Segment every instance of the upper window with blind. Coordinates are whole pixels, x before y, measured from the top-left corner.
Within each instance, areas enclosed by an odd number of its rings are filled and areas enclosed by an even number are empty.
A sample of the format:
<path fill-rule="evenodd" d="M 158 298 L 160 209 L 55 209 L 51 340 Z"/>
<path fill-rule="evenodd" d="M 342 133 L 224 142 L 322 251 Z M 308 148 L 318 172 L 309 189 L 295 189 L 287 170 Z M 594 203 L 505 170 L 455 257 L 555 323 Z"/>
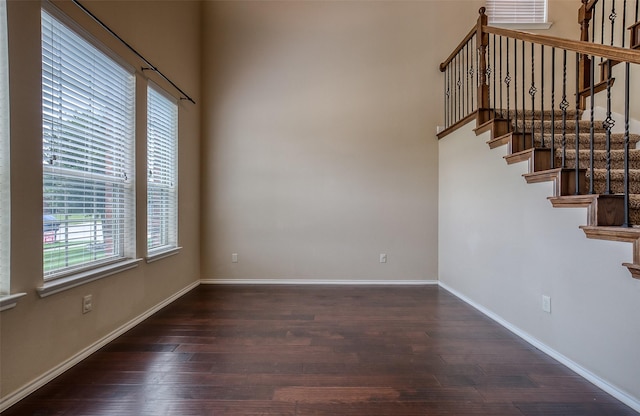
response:
<path fill-rule="evenodd" d="M 9 268 L 9 242 L 10 234 L 9 215 L 10 211 L 9 196 L 10 191 L 9 170 L 9 88 L 8 65 L 8 46 L 7 31 L 6 4 L 5 0 L 0 0 L 0 295 L 6 295 L 10 293 Z"/>
<path fill-rule="evenodd" d="M 544 29 L 551 26 L 547 21 L 547 0 L 487 0 L 486 7 L 486 12 L 489 24 L 496 26 L 515 26 Z"/>
<path fill-rule="evenodd" d="M 42 88 L 43 244 L 44 277 L 45 281 L 114 263 L 135 256 L 134 168 L 134 116 L 135 84 L 134 72 L 116 60 L 103 48 L 53 10 L 42 9 Z"/>
<path fill-rule="evenodd" d="M 165 254 L 177 248 L 177 179 L 178 109 L 176 100 L 160 90 L 157 86 L 150 84 L 148 88 L 147 102 L 147 258 Z"/>

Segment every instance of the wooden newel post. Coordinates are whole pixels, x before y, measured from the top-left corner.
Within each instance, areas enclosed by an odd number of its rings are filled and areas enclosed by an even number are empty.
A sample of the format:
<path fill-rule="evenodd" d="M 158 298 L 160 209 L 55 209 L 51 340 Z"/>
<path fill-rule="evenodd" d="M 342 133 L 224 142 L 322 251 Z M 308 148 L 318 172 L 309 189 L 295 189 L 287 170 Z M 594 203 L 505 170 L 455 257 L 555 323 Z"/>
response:
<path fill-rule="evenodd" d="M 478 65 L 479 81 L 477 97 L 478 110 L 476 119 L 477 125 L 481 125 L 489 120 L 492 113 L 490 109 L 489 94 L 489 81 L 487 71 L 487 51 L 489 44 L 489 34 L 484 32 L 484 28 L 488 23 L 488 18 L 485 12 L 485 7 L 479 9 L 479 15 L 477 23 L 476 35 L 478 54 Z"/>
<path fill-rule="evenodd" d="M 594 3 L 590 4 L 589 0 L 582 0 L 582 5 L 579 10 L 578 17 L 578 22 L 581 28 L 580 40 L 582 41 L 589 42 L 589 25 L 592 18 L 592 8 Z M 591 60 L 589 56 L 582 53 L 579 60 L 579 91 L 582 92 L 589 88 L 591 76 Z M 585 109 L 586 95 L 582 93 L 580 103 L 581 109 Z"/>

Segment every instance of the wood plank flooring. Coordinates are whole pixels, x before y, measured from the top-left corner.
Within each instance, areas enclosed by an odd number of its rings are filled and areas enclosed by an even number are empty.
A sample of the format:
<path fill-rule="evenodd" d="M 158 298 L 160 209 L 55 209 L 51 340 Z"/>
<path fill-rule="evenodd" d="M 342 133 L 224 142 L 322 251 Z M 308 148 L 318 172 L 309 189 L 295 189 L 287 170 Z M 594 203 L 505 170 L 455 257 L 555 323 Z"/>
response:
<path fill-rule="evenodd" d="M 579 416 L 633 415 L 637 413 L 496 324 L 439 287 L 249 286 L 200 286 L 8 410 L 3 416 L 102 415 L 175 415 L 182 416 L 223 415 L 243 416 L 260 415 L 359 415 L 429 416 L 448 415 Z"/>

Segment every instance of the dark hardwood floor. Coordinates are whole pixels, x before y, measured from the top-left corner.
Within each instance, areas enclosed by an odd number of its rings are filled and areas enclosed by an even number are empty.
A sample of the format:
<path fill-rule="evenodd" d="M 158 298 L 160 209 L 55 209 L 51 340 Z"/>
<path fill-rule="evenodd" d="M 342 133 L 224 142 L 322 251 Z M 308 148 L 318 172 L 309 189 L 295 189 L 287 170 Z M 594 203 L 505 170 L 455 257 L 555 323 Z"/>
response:
<path fill-rule="evenodd" d="M 200 286 L 2 414 L 7 416 L 24 415 L 180 415 L 346 415 L 430 415 L 515 415 L 519 416 L 548 415 L 637 415 L 634 411 L 515 336 L 437 286 L 411 287 L 278 286 Z"/>

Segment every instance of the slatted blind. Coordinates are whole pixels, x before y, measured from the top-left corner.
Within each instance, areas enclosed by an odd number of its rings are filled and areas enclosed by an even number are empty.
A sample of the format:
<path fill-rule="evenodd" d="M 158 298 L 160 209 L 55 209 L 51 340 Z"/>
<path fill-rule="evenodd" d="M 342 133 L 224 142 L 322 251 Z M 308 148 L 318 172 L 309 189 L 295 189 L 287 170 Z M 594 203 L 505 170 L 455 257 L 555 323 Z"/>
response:
<path fill-rule="evenodd" d="M 42 13 L 42 101 L 43 123 L 43 248 L 45 280 L 132 256 L 132 247 L 135 237 L 133 200 L 134 91 L 134 75 L 132 70 L 124 67 L 44 9 Z"/>
<path fill-rule="evenodd" d="M 545 23 L 547 20 L 547 0 L 487 0 L 486 6 L 489 23 L 505 24 L 506 23 Z"/>
<path fill-rule="evenodd" d="M 148 88 L 147 109 L 147 237 L 148 246 L 147 250 L 149 255 L 177 247 L 177 144 L 178 110 L 176 100 L 163 93 L 157 86 L 150 84 Z"/>
<path fill-rule="evenodd" d="M 10 290 L 9 273 L 9 268 L 10 224 L 9 217 L 10 212 L 9 151 L 9 115 L 8 48 L 6 9 L 6 4 L 5 0 L 0 0 L 0 295 L 9 294 Z"/>

